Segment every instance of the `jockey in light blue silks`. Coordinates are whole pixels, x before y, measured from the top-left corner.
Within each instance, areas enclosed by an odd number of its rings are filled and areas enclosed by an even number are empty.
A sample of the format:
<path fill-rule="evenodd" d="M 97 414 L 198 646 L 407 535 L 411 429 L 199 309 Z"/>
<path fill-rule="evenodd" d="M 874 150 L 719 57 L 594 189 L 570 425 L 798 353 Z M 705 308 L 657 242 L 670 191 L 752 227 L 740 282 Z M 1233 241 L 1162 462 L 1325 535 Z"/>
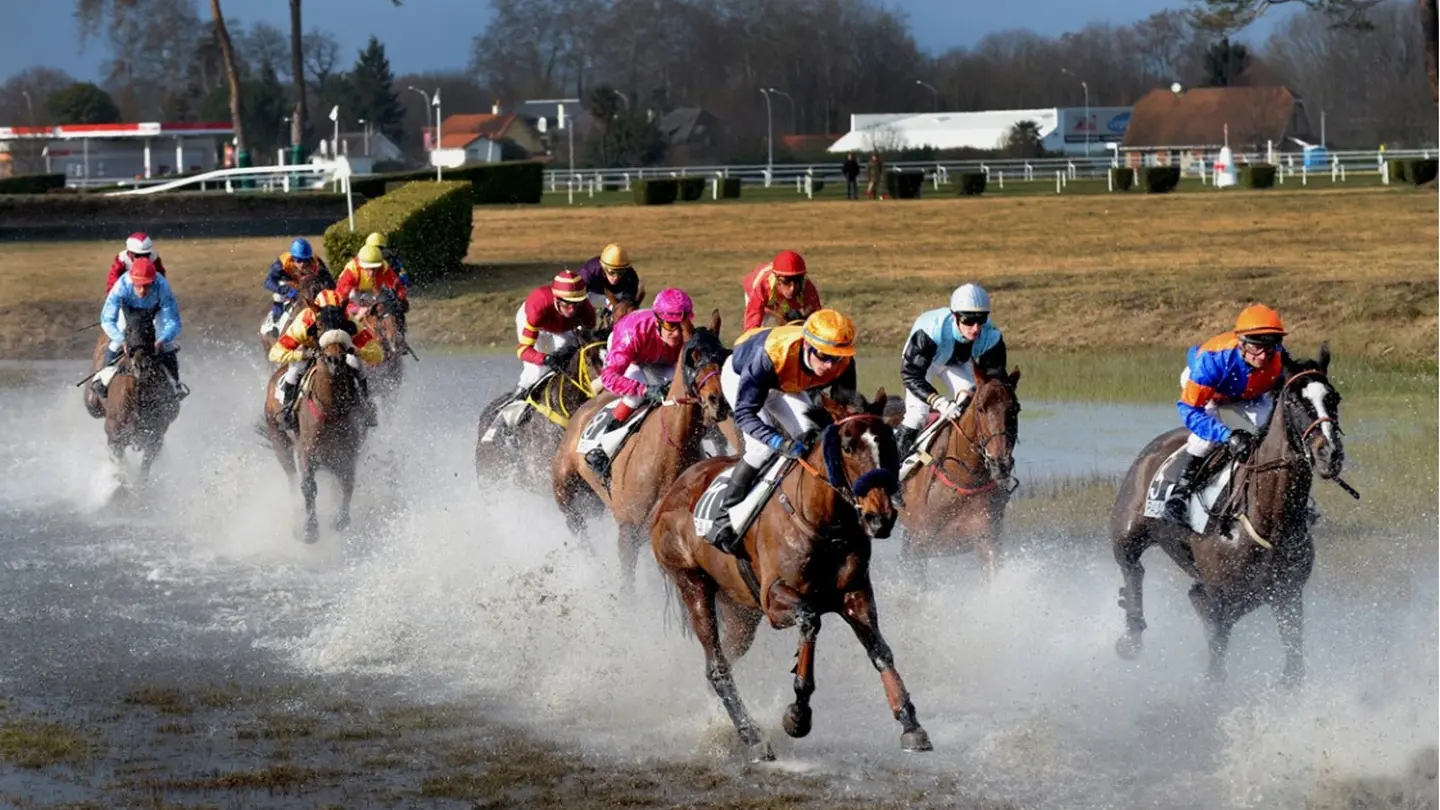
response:
<path fill-rule="evenodd" d="M 958 417 L 975 386 L 974 368 L 978 365 L 988 377 L 1004 374 L 1007 360 L 1005 343 L 1000 329 L 989 322 L 990 300 L 987 291 L 975 284 L 964 284 L 952 293 L 949 308 L 934 309 L 919 316 L 913 325 L 902 354 L 901 376 L 906 390 L 904 416 L 895 436 L 902 461 L 911 453 L 917 435 L 932 409 L 939 411 L 941 418 Z M 953 400 L 938 392 L 929 379 L 944 380 L 951 390 Z"/>
<path fill-rule="evenodd" d="M 106 347 L 103 366 L 110 366 L 117 360 L 125 340 L 125 327 L 123 314 L 126 309 L 155 312 L 156 350 L 158 358 L 169 373 L 178 398 L 183 398 L 189 392 L 180 382 L 175 343 L 181 332 L 182 324 L 177 302 L 166 277 L 157 274 L 155 265 L 148 257 L 140 256 L 134 259 L 128 272 L 122 275 L 109 291 L 101 312 L 100 325 L 109 341 Z M 106 388 L 99 377 L 92 384 L 96 394 L 103 398 Z"/>

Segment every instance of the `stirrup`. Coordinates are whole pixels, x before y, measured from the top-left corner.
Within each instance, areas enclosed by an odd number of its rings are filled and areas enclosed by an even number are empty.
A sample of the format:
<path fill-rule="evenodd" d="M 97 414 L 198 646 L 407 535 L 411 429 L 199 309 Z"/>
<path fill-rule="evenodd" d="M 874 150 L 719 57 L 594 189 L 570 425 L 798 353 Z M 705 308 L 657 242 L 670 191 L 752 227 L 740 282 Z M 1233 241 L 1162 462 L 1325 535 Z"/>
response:
<path fill-rule="evenodd" d="M 173 385 L 173 391 L 176 401 L 182 401 L 191 394 L 190 389 L 183 383 L 175 381 Z"/>
<path fill-rule="evenodd" d="M 608 480 L 610 476 L 611 459 L 604 452 L 601 448 L 595 447 L 586 453 L 585 457 L 585 461 L 590 470 L 603 480 Z"/>

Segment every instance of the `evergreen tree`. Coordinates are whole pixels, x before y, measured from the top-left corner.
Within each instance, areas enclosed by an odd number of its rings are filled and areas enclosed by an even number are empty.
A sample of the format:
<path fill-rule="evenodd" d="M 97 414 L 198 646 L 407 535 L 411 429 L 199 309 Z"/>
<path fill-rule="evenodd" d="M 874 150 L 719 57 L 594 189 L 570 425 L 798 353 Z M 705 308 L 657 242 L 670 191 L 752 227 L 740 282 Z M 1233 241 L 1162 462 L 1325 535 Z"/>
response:
<path fill-rule="evenodd" d="M 398 145 L 402 142 L 404 107 L 394 89 L 394 79 L 383 45 L 372 35 L 347 78 L 352 105 L 348 110 L 342 105 L 342 123 L 363 118 L 377 131 L 385 134 Z"/>
<path fill-rule="evenodd" d="M 1208 86 L 1215 87 L 1233 86 L 1239 84 L 1242 76 L 1249 65 L 1250 58 L 1248 50 L 1244 45 L 1231 43 L 1227 36 L 1216 43 L 1206 50 L 1205 59 L 1206 82 Z"/>
<path fill-rule="evenodd" d="M 47 110 L 59 124 L 95 124 L 120 122 L 121 118 L 119 109 L 108 93 L 93 83 L 84 82 L 74 84 L 52 95 L 45 103 Z"/>

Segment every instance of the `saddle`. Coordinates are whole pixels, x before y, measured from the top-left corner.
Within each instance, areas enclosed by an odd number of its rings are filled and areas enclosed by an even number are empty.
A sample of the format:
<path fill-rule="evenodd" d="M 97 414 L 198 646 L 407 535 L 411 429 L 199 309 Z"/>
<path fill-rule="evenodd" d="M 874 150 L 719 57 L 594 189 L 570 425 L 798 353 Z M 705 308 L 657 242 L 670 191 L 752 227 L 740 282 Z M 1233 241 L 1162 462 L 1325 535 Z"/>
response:
<path fill-rule="evenodd" d="M 622 400 L 616 399 L 599 409 L 585 426 L 577 444 L 577 452 L 583 456 L 595 449 L 599 449 L 609 458 L 613 459 L 627 440 L 638 428 L 653 409 L 651 406 L 643 405 L 635 409 L 628 418 L 613 430 L 607 430 L 615 409 Z"/>
<path fill-rule="evenodd" d="M 1197 534 L 1203 534 L 1227 517 L 1217 513 L 1219 505 L 1223 505 L 1238 466 L 1224 446 L 1212 450 L 1202 464 L 1187 504 L 1187 516 L 1189 527 Z M 1143 513 L 1145 517 L 1159 519 L 1163 514 L 1165 504 L 1186 464 L 1185 449 L 1183 445 L 1169 455 L 1157 469 L 1148 486 Z"/>
<path fill-rule="evenodd" d="M 913 448 L 908 456 L 902 460 L 898 475 L 898 480 L 903 482 L 922 467 L 933 462 L 934 458 L 929 451 L 937 437 L 943 424 L 939 417 L 939 412 L 932 409 L 926 417 L 926 423 L 916 437 Z M 965 407 L 969 406 L 968 398 Z M 965 412 L 962 406 L 961 415 Z"/>
<path fill-rule="evenodd" d="M 794 460 L 778 454 L 770 459 L 757 475 L 751 489 L 742 502 L 730 510 L 730 522 L 738 538 L 743 538 L 783 477 L 794 464 Z M 713 480 L 699 499 L 692 513 L 692 521 L 695 532 L 714 544 L 715 523 L 723 507 L 724 496 L 733 472 L 733 466 L 727 468 Z"/>

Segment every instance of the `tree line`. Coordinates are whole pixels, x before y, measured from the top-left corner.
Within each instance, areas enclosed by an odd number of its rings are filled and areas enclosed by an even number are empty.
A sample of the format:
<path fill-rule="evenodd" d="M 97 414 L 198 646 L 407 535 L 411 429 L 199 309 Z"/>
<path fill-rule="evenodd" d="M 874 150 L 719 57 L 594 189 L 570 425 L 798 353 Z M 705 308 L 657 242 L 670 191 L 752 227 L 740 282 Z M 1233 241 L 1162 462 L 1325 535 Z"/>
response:
<path fill-rule="evenodd" d="M 764 88 L 770 88 L 778 157 L 785 157 L 782 135 L 834 136 L 847 132 L 852 113 L 1082 106 L 1128 106 L 1157 86 L 1285 84 L 1304 98 L 1315 128 L 1324 110 L 1327 140 L 1336 147 L 1419 146 L 1436 143 L 1435 0 L 1197 0 L 1128 25 L 1093 24 L 1054 38 L 1023 30 L 992 31 L 973 46 L 926 54 L 917 46 L 907 17 L 877 0 L 492 0 L 492 20 L 476 36 L 467 69 L 393 76 L 382 42 L 373 37 L 347 66 L 333 33 L 303 26 L 301 0 L 290 0 L 290 29 L 225 17 L 219 0 L 206 0 L 208 15 L 192 0 L 74 0 L 83 40 L 103 39 L 111 51 L 99 85 L 87 85 L 51 67 L 31 67 L 0 84 L 0 121 L 27 124 L 124 120 L 232 120 L 238 146 L 253 162 L 295 143 L 307 151 L 330 134 L 329 109 L 341 107 L 341 130 L 353 130 L 362 118 L 418 159 L 431 112 L 410 86 L 442 91 L 446 112 L 485 112 L 496 102 L 509 109 L 530 98 L 580 97 L 596 121 L 576 159 L 590 165 L 635 165 L 665 160 L 665 141 L 654 125 L 667 110 L 699 106 L 718 118 L 725 131 L 724 160 L 763 161 L 766 126 Z M 1289 2 L 1307 5 L 1314 12 L 1294 15 L 1264 40 L 1245 47 L 1232 38 L 1268 7 Z"/>

